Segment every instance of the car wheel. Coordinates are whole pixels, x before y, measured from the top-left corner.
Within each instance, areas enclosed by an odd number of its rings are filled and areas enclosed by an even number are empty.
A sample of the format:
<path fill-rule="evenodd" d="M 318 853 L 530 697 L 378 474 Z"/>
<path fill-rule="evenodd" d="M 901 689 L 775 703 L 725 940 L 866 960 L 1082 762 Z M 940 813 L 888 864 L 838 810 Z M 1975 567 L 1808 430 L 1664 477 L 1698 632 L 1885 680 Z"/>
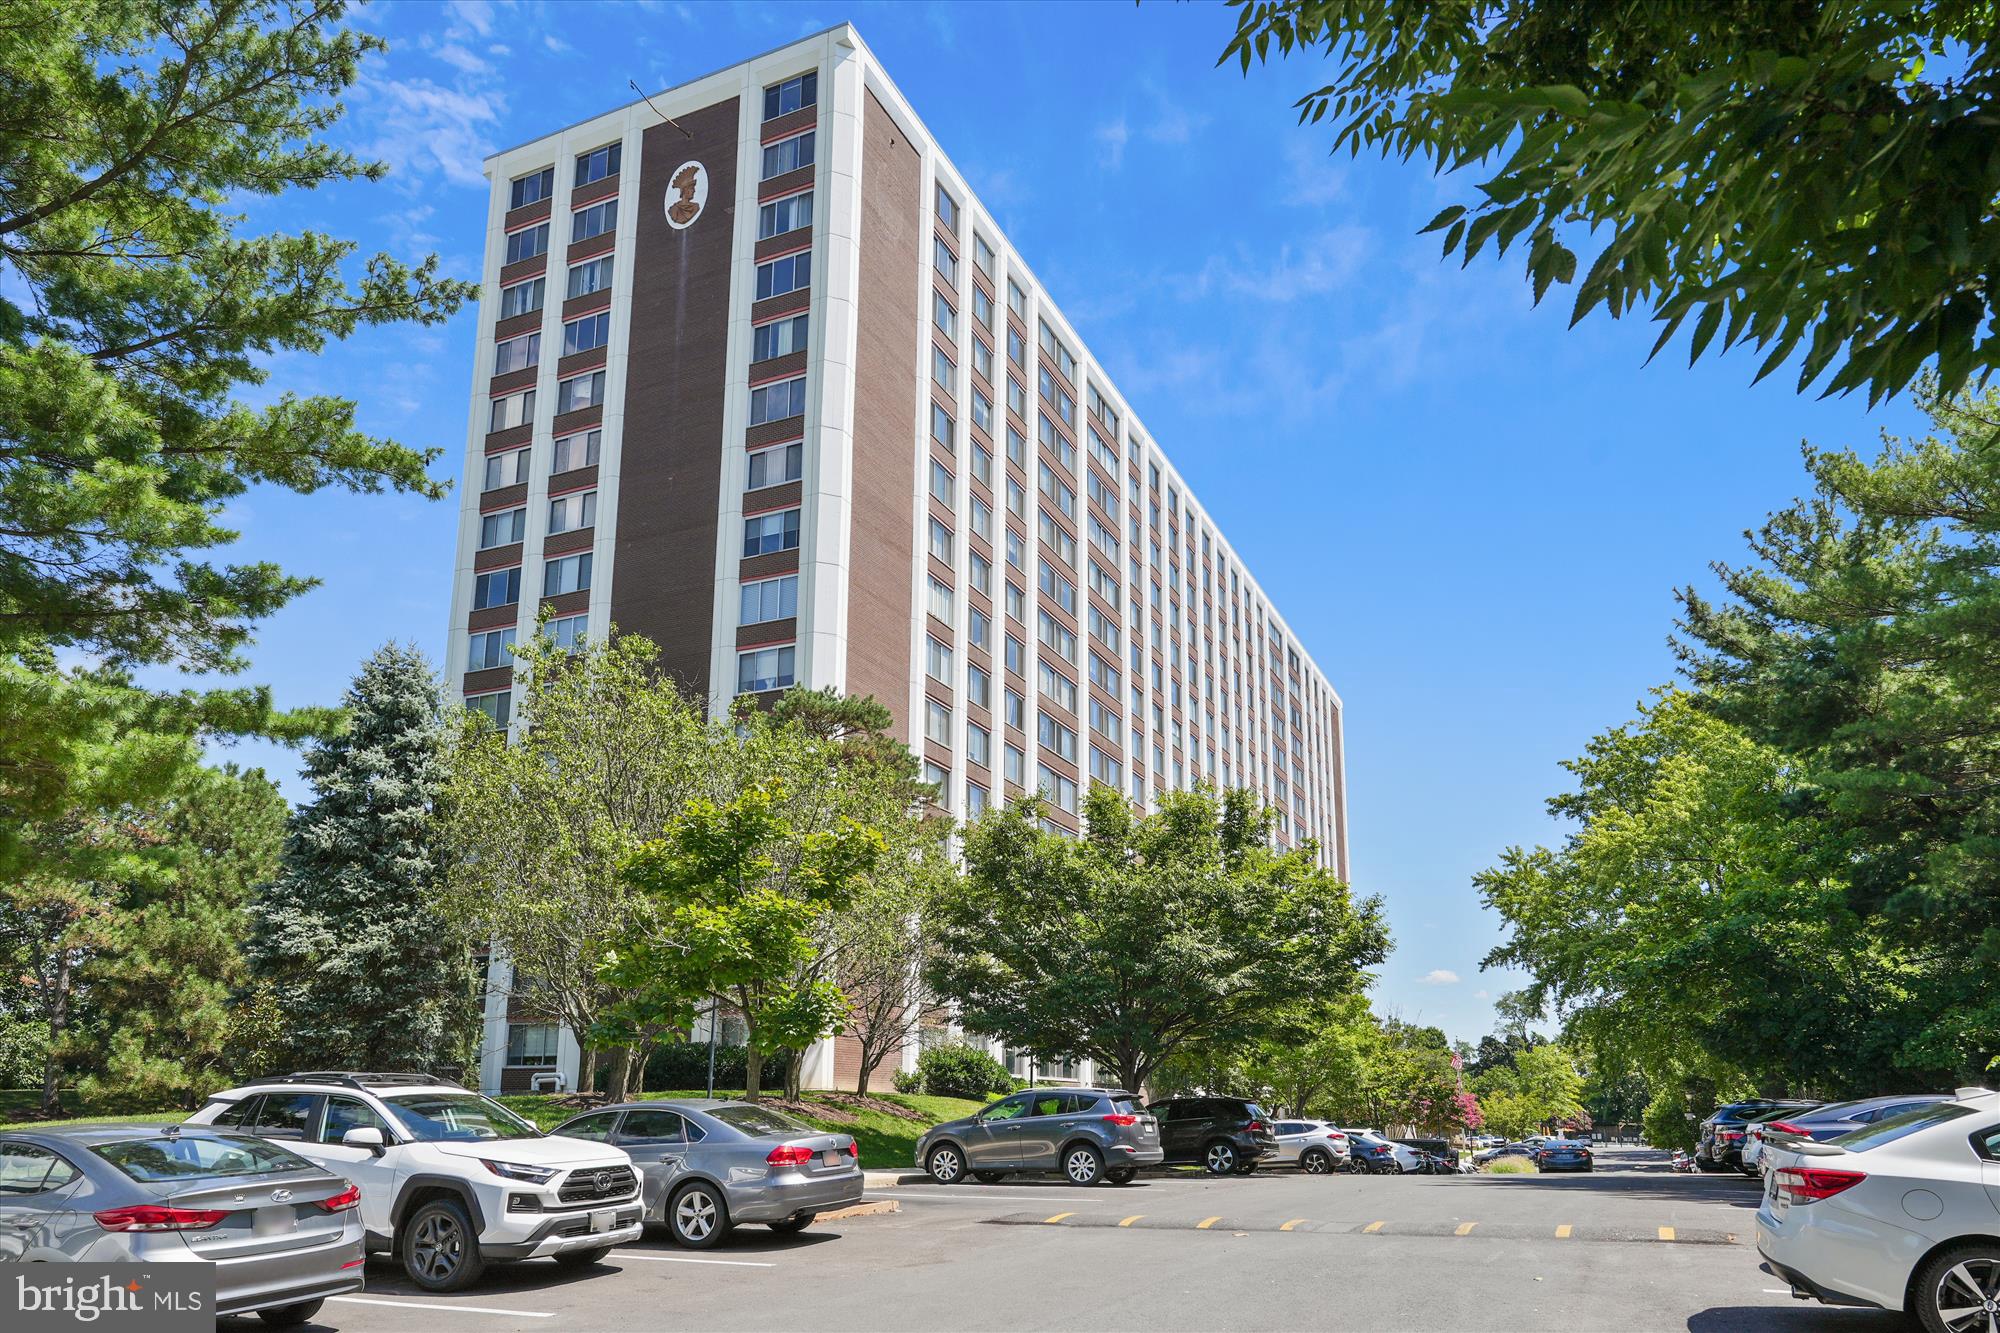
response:
<path fill-rule="evenodd" d="M 806 1213 L 795 1217 L 767 1224 L 772 1231 L 782 1234 L 792 1234 L 802 1231 L 815 1220 L 816 1214 Z"/>
<path fill-rule="evenodd" d="M 258 1316 L 264 1323 L 273 1327 L 294 1327 L 308 1322 L 323 1306 L 324 1302 L 316 1299 L 257 1311 Z"/>
<path fill-rule="evenodd" d="M 1121 1186 L 1130 1184 L 1138 1174 L 1137 1169 L 1128 1167 L 1109 1172 L 1106 1178 L 1111 1184 Z"/>
<path fill-rule="evenodd" d="M 997 1184 L 1005 1178 L 1005 1173 L 997 1171 L 978 1171 L 973 1173 L 978 1180 L 987 1184 Z"/>
<path fill-rule="evenodd" d="M 1071 1184 L 1081 1186 L 1095 1185 L 1104 1175 L 1104 1164 L 1102 1156 L 1094 1146 L 1087 1144 L 1074 1144 L 1063 1154 L 1063 1173 Z"/>
<path fill-rule="evenodd" d="M 1252 1160 L 1246 1160 L 1239 1163 L 1235 1169 L 1234 1174 L 1238 1176 L 1248 1176 L 1254 1173 L 1258 1168 L 1259 1162 Z"/>
<path fill-rule="evenodd" d="M 564 1252 L 553 1256 L 558 1265 L 568 1268 L 580 1268 L 595 1265 L 607 1257 L 611 1252 L 612 1246 L 601 1246 L 587 1249 Z"/>
<path fill-rule="evenodd" d="M 1307 1174 L 1330 1174 L 1334 1168 L 1334 1161 L 1332 1155 L 1326 1149 L 1315 1148 L 1307 1150 L 1301 1157 L 1300 1162 L 1301 1170 Z"/>
<path fill-rule="evenodd" d="M 965 1163 L 960 1151 L 955 1145 L 945 1144 L 933 1149 L 927 1160 L 927 1171 L 936 1182 L 945 1186 L 958 1182 L 965 1173 Z"/>
<path fill-rule="evenodd" d="M 1922 1327 L 1929 1333 L 1986 1333 L 1996 1300 L 2000 1300 L 2000 1247 L 1986 1242 L 1949 1247 L 1932 1258 L 1919 1272 L 1912 1286 L 1912 1305 Z"/>
<path fill-rule="evenodd" d="M 1212 1175 L 1227 1175 L 1235 1172 L 1238 1162 L 1238 1154 L 1233 1145 L 1225 1141 L 1219 1141 L 1209 1144 L 1204 1153 L 1204 1167 Z"/>
<path fill-rule="evenodd" d="M 478 1279 L 484 1268 L 474 1229 L 464 1206 L 455 1198 L 436 1198 L 419 1205 L 404 1220 L 400 1234 L 403 1267 L 413 1282 L 429 1292 L 449 1292 L 463 1289 Z"/>
<path fill-rule="evenodd" d="M 1697 1168 L 1704 1173 L 1714 1173 L 1724 1169 L 1723 1164 L 1716 1162 L 1712 1162 L 1705 1158 L 1697 1157 L 1695 1160 Z"/>
<path fill-rule="evenodd" d="M 695 1181 L 682 1186 L 673 1196 L 667 1211 L 668 1225 L 674 1240 L 683 1247 L 700 1249 L 713 1247 L 721 1241 L 730 1228 L 726 1206 L 718 1190 L 705 1182 Z"/>

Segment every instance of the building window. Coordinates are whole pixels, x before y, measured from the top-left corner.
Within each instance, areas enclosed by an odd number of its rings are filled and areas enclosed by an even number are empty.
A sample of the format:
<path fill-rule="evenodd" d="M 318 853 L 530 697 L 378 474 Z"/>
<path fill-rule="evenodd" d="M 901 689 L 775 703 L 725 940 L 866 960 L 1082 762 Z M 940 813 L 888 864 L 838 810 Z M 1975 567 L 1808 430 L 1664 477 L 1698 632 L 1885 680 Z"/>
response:
<path fill-rule="evenodd" d="M 592 491 L 556 497 L 550 500 L 548 532 L 554 534 L 594 526 L 597 492 Z"/>
<path fill-rule="evenodd" d="M 563 617 L 550 620 L 544 631 L 554 646 L 563 651 L 573 651 L 584 642 L 587 636 L 588 615 L 586 614 Z"/>
<path fill-rule="evenodd" d="M 1056 550 L 1064 564 L 1073 565 L 1077 562 L 1074 538 L 1056 522 L 1052 514 L 1044 507 L 1038 510 L 1038 526 L 1042 542 Z"/>
<path fill-rule="evenodd" d="M 990 710 L 990 674 L 983 668 L 974 663 L 969 663 L 967 674 L 967 696 L 969 702 L 983 709 Z"/>
<path fill-rule="evenodd" d="M 953 562 L 954 538 L 950 528 L 934 516 L 929 520 L 929 549 L 931 556 L 949 565 Z"/>
<path fill-rule="evenodd" d="M 769 323 L 758 325 L 753 328 L 753 346 L 752 361 L 761 361 L 803 350 L 807 345 L 810 315 L 805 312 Z"/>
<path fill-rule="evenodd" d="M 984 391 L 974 386 L 972 393 L 972 422 L 990 435 L 993 430 L 993 404 Z"/>
<path fill-rule="evenodd" d="M 511 665 L 512 651 L 516 638 L 516 630 L 510 627 L 505 629 L 470 633 L 469 640 L 467 671 L 486 670 Z"/>
<path fill-rule="evenodd" d="M 925 731 L 926 739 L 946 748 L 952 748 L 952 710 L 949 705 L 934 699 L 927 699 Z"/>
<path fill-rule="evenodd" d="M 601 404 L 603 400 L 606 375 L 602 369 L 588 374 L 561 381 L 558 385 L 558 401 L 556 410 L 558 415 Z"/>
<path fill-rule="evenodd" d="M 495 345 L 494 375 L 501 375 L 538 365 L 540 333 L 536 332 L 502 341 Z"/>
<path fill-rule="evenodd" d="M 801 377 L 755 387 L 751 390 L 749 424 L 756 425 L 803 415 L 806 404 L 806 378 Z"/>
<path fill-rule="evenodd" d="M 595 466 L 599 461 L 601 429 L 563 436 L 555 440 L 551 468 L 552 475 L 588 466 Z"/>
<path fill-rule="evenodd" d="M 947 685 L 951 683 L 953 660 L 952 648 L 933 637 L 926 637 L 926 675 Z"/>
<path fill-rule="evenodd" d="M 979 269 L 990 277 L 993 276 L 995 264 L 995 254 L 992 248 L 983 237 L 975 233 L 973 238 L 974 248 L 974 262 Z"/>
<path fill-rule="evenodd" d="M 1041 747 L 1071 762 L 1075 762 L 1077 758 L 1077 738 L 1074 731 L 1058 721 L 1050 713 L 1038 713 L 1038 739 Z"/>
<path fill-rule="evenodd" d="M 972 288 L 971 300 L 973 313 L 977 323 L 988 330 L 992 329 L 994 318 L 994 306 L 992 300 L 976 283 Z"/>
<path fill-rule="evenodd" d="M 746 491 L 801 479 L 802 474 L 803 441 L 796 441 L 749 453 L 746 480 Z"/>
<path fill-rule="evenodd" d="M 1045 321 L 1038 321 L 1039 342 L 1042 349 L 1054 362 L 1057 370 L 1066 379 L 1073 383 L 1075 379 L 1076 362 L 1074 357 Z"/>
<path fill-rule="evenodd" d="M 814 164 L 816 131 L 807 132 L 763 147 L 761 179 L 768 179 Z"/>
<path fill-rule="evenodd" d="M 929 576 L 928 581 L 927 610 L 930 615 L 945 624 L 950 625 L 954 619 L 954 594 L 951 587 L 934 576 Z"/>
<path fill-rule="evenodd" d="M 957 286 L 959 260 L 942 237 L 934 237 L 934 267 L 949 285 Z"/>
<path fill-rule="evenodd" d="M 622 147 L 621 143 L 613 143 L 608 145 L 577 155 L 575 185 L 580 187 L 619 173 Z"/>
<path fill-rule="evenodd" d="M 991 383 L 994 378 L 992 351 L 984 341 L 976 337 L 973 340 L 972 363 L 974 371 L 982 378 Z"/>
<path fill-rule="evenodd" d="M 1021 749 L 1008 743 L 1004 748 L 1004 776 L 1006 781 L 1018 787 L 1024 785 L 1024 756 Z"/>
<path fill-rule="evenodd" d="M 510 190 L 510 211 L 549 197 L 553 186 L 553 165 L 512 180 Z"/>
<path fill-rule="evenodd" d="M 1005 548 L 1005 558 L 1008 564 L 1016 569 L 1024 569 L 1024 541 L 1020 534 L 1010 530 L 1006 533 Z M 1015 484 L 1010 480 L 1010 492 Z"/>
<path fill-rule="evenodd" d="M 955 440 L 954 423 L 949 411 L 933 400 L 931 419 L 931 437 L 949 452 L 955 452 Z"/>
<path fill-rule="evenodd" d="M 966 795 L 967 817 L 974 820 L 984 813 L 989 806 L 989 796 L 986 788 L 977 784 L 968 784 Z"/>
<path fill-rule="evenodd" d="M 499 729 L 507 728 L 511 717 L 511 691 L 500 691 L 468 696 L 465 702 L 469 709 L 483 714 Z"/>
<path fill-rule="evenodd" d="M 609 324 L 610 316 L 608 312 L 600 312 L 565 323 L 563 355 L 567 356 L 604 346 L 608 341 Z"/>
<path fill-rule="evenodd" d="M 959 213 L 959 204 L 941 182 L 936 187 L 936 210 L 938 219 L 946 229 L 955 235 L 958 229 Z"/>
<path fill-rule="evenodd" d="M 1010 279 L 1008 283 L 1008 304 L 1011 312 L 1025 323 L 1026 317 L 1026 294 L 1020 286 Z"/>
<path fill-rule="evenodd" d="M 993 512 L 990 504 L 977 494 L 972 494 L 970 505 L 970 525 L 973 532 L 990 543 L 992 539 L 993 521 Z"/>
<path fill-rule="evenodd" d="M 612 256 L 606 255 L 573 266 L 568 270 L 566 293 L 567 298 L 572 299 L 608 288 L 611 284 L 614 260 Z"/>
<path fill-rule="evenodd" d="M 1040 692 L 1066 711 L 1073 713 L 1077 712 L 1077 688 L 1074 682 L 1044 662 L 1038 662 Z"/>
<path fill-rule="evenodd" d="M 737 686 L 739 693 L 754 693 L 787 688 L 795 684 L 795 645 L 780 646 L 739 653 Z"/>
<path fill-rule="evenodd" d="M 991 583 L 992 567 L 989 560 L 975 551 L 970 554 L 970 583 L 973 588 L 985 595 L 991 596 Z"/>
<path fill-rule="evenodd" d="M 813 192 L 807 191 L 759 206 L 758 239 L 763 239 L 811 226 L 813 219 Z"/>
<path fill-rule="evenodd" d="M 481 522 L 479 549 L 484 550 L 523 541 L 525 529 L 525 507 L 500 512 L 482 515 Z"/>
<path fill-rule="evenodd" d="M 1007 671 L 1016 675 L 1024 674 L 1024 664 L 1025 650 L 1021 640 L 1010 634 L 1004 637 L 1004 664 Z M 1013 721 L 1010 715 L 1010 724 L 1019 725 Z"/>
<path fill-rule="evenodd" d="M 932 376 L 935 383 L 948 392 L 952 391 L 955 374 L 955 364 L 942 348 L 934 344 L 932 348 Z"/>
<path fill-rule="evenodd" d="M 525 483 L 529 478 L 530 448 L 521 448 L 487 456 L 484 461 L 484 490 Z"/>
<path fill-rule="evenodd" d="M 612 198 L 574 212 L 570 236 L 572 244 L 593 238 L 614 230 L 617 218 L 617 200 Z"/>
<path fill-rule="evenodd" d="M 984 728 L 968 722 L 965 751 L 968 763 L 986 767 L 990 766 L 990 733 Z"/>
<path fill-rule="evenodd" d="M 1075 782 L 1044 765 L 1038 765 L 1038 777 L 1042 793 L 1060 809 L 1071 814 L 1077 813 L 1077 788 Z"/>
<path fill-rule="evenodd" d="M 760 300 L 808 287 L 811 280 L 811 252 L 808 250 L 769 261 L 757 266 L 756 299 Z"/>
<path fill-rule="evenodd" d="M 476 575 L 473 609 L 484 609 L 517 603 L 519 599 L 521 569 L 517 566 L 509 569 L 486 572 Z"/>
<path fill-rule="evenodd" d="M 800 509 L 793 508 L 747 517 L 744 523 L 743 558 L 785 550 L 796 549 L 800 543 Z"/>
<path fill-rule="evenodd" d="M 1039 586 L 1044 597 L 1058 605 L 1069 614 L 1074 615 L 1076 611 L 1076 596 L 1074 584 L 1044 557 L 1039 562 Z"/>
<path fill-rule="evenodd" d="M 1074 490 L 1056 475 L 1046 462 L 1040 462 L 1038 466 L 1039 487 L 1043 495 L 1055 500 L 1058 508 L 1065 517 L 1074 522 L 1076 511 L 1076 499 Z"/>
<path fill-rule="evenodd" d="M 797 613 L 798 574 L 788 574 L 781 577 L 742 584 L 739 623 L 745 626 L 794 617 Z"/>
<path fill-rule="evenodd" d="M 547 251 L 549 224 L 545 221 L 530 227 L 508 233 L 506 239 L 504 263 L 511 264 L 542 255 Z"/>
<path fill-rule="evenodd" d="M 538 277 L 503 288 L 500 293 L 499 318 L 503 320 L 538 311 L 544 306 L 545 278 Z"/>
<path fill-rule="evenodd" d="M 1027 414 L 1027 403 L 1025 390 L 1019 381 L 1009 375 L 1006 387 L 1007 405 L 1010 412 L 1024 420 Z M 1018 464 L 1021 460 L 1010 447 L 1010 458 L 1014 458 Z"/>
<path fill-rule="evenodd" d="M 941 292 L 933 291 L 934 321 L 937 328 L 945 334 L 947 338 L 955 342 L 958 334 L 957 311 Z"/>
<path fill-rule="evenodd" d="M 550 597 L 588 590 L 591 586 L 592 554 L 584 553 L 546 560 L 543 596 Z"/>
<path fill-rule="evenodd" d="M 498 431 L 529 424 L 533 418 L 536 393 L 534 389 L 529 389 L 493 399 L 491 405 L 489 431 Z"/>
<path fill-rule="evenodd" d="M 1039 635 L 1041 642 L 1055 652 L 1064 660 L 1073 664 L 1076 659 L 1076 639 L 1073 631 L 1064 626 L 1044 610 L 1039 613 Z"/>
<path fill-rule="evenodd" d="M 1093 780 L 1116 789 L 1120 787 L 1122 775 L 1120 762 L 1115 758 L 1094 745 L 1089 749 L 1089 773 Z"/>
<path fill-rule="evenodd" d="M 954 481 L 953 474 L 934 458 L 931 462 L 930 494 L 949 508 L 952 504 Z"/>
<path fill-rule="evenodd" d="M 767 121 L 817 103 L 817 71 L 809 71 L 801 75 L 764 89 L 763 119 Z"/>

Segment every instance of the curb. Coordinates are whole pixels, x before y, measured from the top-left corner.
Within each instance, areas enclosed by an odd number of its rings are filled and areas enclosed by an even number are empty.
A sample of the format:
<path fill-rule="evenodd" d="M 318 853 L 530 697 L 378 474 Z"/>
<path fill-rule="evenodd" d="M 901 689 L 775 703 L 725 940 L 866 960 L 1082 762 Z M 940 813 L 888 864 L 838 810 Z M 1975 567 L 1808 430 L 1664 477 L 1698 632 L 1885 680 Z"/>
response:
<path fill-rule="evenodd" d="M 929 1183 L 929 1177 L 923 1173 L 882 1170 L 864 1171 L 864 1189 L 888 1189 L 908 1184 Z"/>
<path fill-rule="evenodd" d="M 818 1213 L 815 1218 L 815 1224 L 860 1218 L 896 1214 L 901 1210 L 899 1204 L 893 1200 L 870 1200 L 828 1212 Z"/>

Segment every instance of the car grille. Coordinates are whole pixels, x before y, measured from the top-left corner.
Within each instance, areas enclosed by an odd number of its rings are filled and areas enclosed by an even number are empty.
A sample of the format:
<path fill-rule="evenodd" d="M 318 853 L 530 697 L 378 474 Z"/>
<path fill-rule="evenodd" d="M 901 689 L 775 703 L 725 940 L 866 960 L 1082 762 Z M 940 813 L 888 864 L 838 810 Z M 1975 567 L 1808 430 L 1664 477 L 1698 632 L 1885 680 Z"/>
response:
<path fill-rule="evenodd" d="M 558 1195 L 560 1201 L 565 1204 L 589 1202 L 624 1198 L 636 1189 L 637 1175 L 629 1165 L 599 1168 L 588 1168 L 572 1171 L 559 1188 Z"/>

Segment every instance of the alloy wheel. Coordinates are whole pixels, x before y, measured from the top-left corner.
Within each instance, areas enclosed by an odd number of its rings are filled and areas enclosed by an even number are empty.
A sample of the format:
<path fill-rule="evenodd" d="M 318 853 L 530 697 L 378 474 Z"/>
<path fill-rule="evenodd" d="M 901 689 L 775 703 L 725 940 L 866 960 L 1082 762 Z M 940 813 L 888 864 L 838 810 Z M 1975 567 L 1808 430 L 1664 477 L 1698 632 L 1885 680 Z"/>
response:
<path fill-rule="evenodd" d="M 1302 1158 L 1302 1167 L 1307 1174 L 1325 1174 L 1330 1173 L 1332 1166 L 1331 1158 L 1321 1150 L 1310 1150 Z"/>
<path fill-rule="evenodd" d="M 1233 1147 L 1225 1143 L 1218 1143 L 1210 1146 L 1206 1153 L 1205 1162 L 1206 1168 L 1213 1174 L 1225 1174 L 1233 1171 L 1236 1166 L 1236 1154 Z"/>
<path fill-rule="evenodd" d="M 422 1218 L 417 1225 L 410 1257 L 421 1276 L 432 1281 L 441 1281 L 450 1277 L 462 1264 L 464 1252 L 464 1234 L 451 1215 L 441 1212 L 431 1212 Z"/>
<path fill-rule="evenodd" d="M 1989 1257 L 1969 1257 L 1944 1270 L 1934 1286 L 1931 1299 L 1939 1322 L 1952 1333 L 1989 1333 L 2000 1328 L 2000 1259 Z"/>
<path fill-rule="evenodd" d="M 1079 1185 L 1087 1185 L 1093 1183 L 1099 1174 L 1100 1166 L 1097 1156 L 1091 1149 L 1080 1147 L 1071 1151 L 1065 1160 L 1065 1173 L 1072 1182 Z"/>
<path fill-rule="evenodd" d="M 964 1168 L 956 1149 L 946 1146 L 935 1149 L 930 1158 L 930 1173 L 940 1184 L 951 1184 L 958 1178 Z"/>
<path fill-rule="evenodd" d="M 715 1228 L 717 1220 L 717 1209 L 714 1199 L 704 1190 L 698 1188 L 685 1191 L 676 1204 L 674 1216 L 676 1230 L 688 1241 L 697 1243 L 708 1238 Z"/>

